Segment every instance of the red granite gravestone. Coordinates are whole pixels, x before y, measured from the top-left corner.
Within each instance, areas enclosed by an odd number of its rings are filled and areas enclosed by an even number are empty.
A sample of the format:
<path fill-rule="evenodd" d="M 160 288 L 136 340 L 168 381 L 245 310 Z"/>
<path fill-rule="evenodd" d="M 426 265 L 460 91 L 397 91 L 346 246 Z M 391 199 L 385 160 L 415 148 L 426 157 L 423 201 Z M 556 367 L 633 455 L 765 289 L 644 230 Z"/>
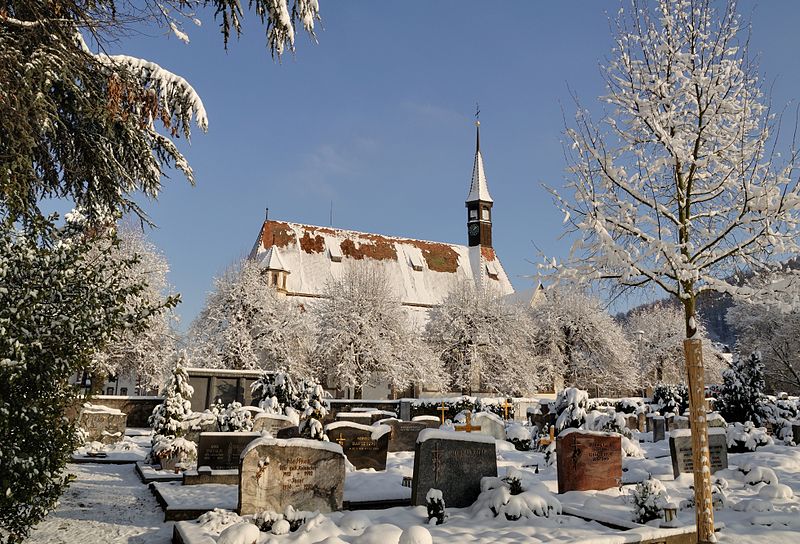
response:
<path fill-rule="evenodd" d="M 622 476 L 621 447 L 621 436 L 616 434 L 574 431 L 564 435 L 558 436 L 556 440 L 558 487 L 558 493 L 576 490 L 601 490 L 619 486 Z"/>

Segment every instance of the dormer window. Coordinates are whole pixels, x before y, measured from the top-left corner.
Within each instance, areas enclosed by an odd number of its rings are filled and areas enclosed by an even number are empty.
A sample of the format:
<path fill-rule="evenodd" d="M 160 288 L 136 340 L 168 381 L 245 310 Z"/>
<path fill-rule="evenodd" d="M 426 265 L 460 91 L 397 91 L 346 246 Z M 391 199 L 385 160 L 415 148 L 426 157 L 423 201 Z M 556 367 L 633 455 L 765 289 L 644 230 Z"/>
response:
<path fill-rule="evenodd" d="M 341 262 L 343 257 L 340 245 L 334 242 L 328 245 L 329 254 L 332 262 Z"/>
<path fill-rule="evenodd" d="M 409 250 L 408 254 L 410 262 L 414 271 L 423 271 L 424 268 L 422 259 L 420 255 L 415 252 Z"/>
<path fill-rule="evenodd" d="M 498 280 L 499 272 L 497 267 L 493 261 L 487 261 L 486 264 L 486 271 L 488 276 L 492 279 Z"/>

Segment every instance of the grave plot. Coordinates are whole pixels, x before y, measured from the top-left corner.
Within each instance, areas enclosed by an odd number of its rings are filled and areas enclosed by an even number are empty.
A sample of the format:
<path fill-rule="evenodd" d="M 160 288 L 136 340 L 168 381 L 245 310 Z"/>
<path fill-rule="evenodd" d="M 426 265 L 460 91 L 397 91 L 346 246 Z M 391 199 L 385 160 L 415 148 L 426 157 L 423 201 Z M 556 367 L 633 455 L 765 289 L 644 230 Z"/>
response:
<path fill-rule="evenodd" d="M 390 426 L 384 425 L 364 425 L 347 421 L 337 421 L 326 426 L 325 431 L 331 441 L 340 445 L 349 462 L 357 469 L 373 469 L 378 471 L 385 470 L 390 436 L 392 430 Z"/>
<path fill-rule="evenodd" d="M 128 428 L 121 440 L 108 444 L 103 444 L 99 442 L 90 442 L 78 448 L 71 456 L 71 463 L 131 464 L 144 462 L 150 451 L 150 429 Z"/>

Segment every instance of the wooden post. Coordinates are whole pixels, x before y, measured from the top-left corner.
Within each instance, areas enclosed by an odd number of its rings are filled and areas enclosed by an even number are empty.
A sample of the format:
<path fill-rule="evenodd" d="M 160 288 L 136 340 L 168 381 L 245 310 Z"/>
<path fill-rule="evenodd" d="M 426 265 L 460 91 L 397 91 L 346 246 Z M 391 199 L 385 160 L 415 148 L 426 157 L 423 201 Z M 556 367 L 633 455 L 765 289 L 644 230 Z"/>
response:
<path fill-rule="evenodd" d="M 715 542 L 714 529 L 709 446 L 704 385 L 704 371 L 702 355 L 702 341 L 698 339 L 685 339 L 684 345 L 688 382 L 693 460 L 697 539 L 698 543 L 708 543 Z"/>

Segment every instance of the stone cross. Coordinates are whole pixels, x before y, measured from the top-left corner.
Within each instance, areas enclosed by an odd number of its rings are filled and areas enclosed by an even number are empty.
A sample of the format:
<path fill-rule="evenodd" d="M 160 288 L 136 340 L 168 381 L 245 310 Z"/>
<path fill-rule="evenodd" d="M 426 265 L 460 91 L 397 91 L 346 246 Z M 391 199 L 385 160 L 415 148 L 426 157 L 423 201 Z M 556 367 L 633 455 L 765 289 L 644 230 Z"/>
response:
<path fill-rule="evenodd" d="M 445 418 L 445 413 L 446 413 L 448 409 L 445 405 L 444 399 L 443 401 L 442 399 L 441 405 L 442 406 L 436 409 L 441 412 L 441 424 L 444 424 Z"/>
<path fill-rule="evenodd" d="M 510 407 L 513 407 L 513 404 L 509 404 L 507 398 L 501 406 L 504 408 L 504 419 L 508 421 L 508 411 Z"/>
<path fill-rule="evenodd" d="M 473 426 L 471 423 L 471 415 L 472 417 L 471 411 L 466 411 L 466 425 L 456 425 L 455 428 L 456 431 L 464 431 L 468 433 L 481 430 L 481 426 Z"/>
<path fill-rule="evenodd" d="M 431 459 L 434 476 L 434 481 L 437 485 L 439 480 L 440 471 L 442 467 L 442 459 L 441 457 L 442 451 L 438 442 L 431 451 L 432 455 Z"/>

